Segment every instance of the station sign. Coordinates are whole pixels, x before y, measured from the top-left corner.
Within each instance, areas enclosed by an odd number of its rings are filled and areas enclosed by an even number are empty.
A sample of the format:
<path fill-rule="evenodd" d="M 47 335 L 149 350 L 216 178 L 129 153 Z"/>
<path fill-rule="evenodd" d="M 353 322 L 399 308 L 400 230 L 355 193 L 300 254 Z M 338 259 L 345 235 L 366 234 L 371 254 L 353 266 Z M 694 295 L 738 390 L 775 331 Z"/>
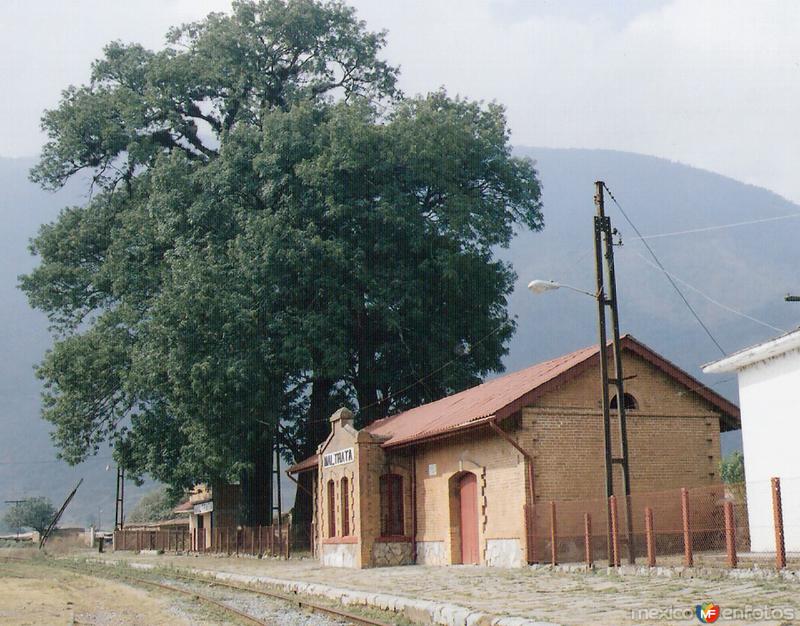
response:
<path fill-rule="evenodd" d="M 323 468 L 327 468 L 339 465 L 350 463 L 354 461 L 354 448 L 349 448 L 329 453 L 323 455 Z"/>
<path fill-rule="evenodd" d="M 199 515 L 212 512 L 213 510 L 213 501 L 203 502 L 204 503 L 195 504 L 193 508 L 193 514 Z"/>

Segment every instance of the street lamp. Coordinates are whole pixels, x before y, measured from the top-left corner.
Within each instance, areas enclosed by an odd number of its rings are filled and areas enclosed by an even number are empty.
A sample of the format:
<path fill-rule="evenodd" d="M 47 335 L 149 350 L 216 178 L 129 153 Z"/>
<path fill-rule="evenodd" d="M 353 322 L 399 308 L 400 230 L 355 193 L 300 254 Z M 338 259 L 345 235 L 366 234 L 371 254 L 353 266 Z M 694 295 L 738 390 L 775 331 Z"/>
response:
<path fill-rule="evenodd" d="M 534 279 L 528 283 L 528 288 L 533 294 L 538 295 L 546 292 L 563 288 L 587 295 L 596 299 L 597 295 L 588 291 L 551 280 Z"/>
<path fill-rule="evenodd" d="M 604 183 L 597 180 L 595 199 L 597 213 L 594 219 L 595 262 L 597 289 L 595 293 L 553 281 L 537 279 L 530 282 L 527 288 L 535 295 L 562 288 L 569 289 L 589 296 L 596 300 L 598 307 L 599 349 L 605 460 L 605 483 L 608 506 L 608 542 L 609 564 L 613 566 L 619 565 L 619 554 L 616 543 L 611 531 L 611 498 L 614 494 L 612 465 L 617 464 L 621 465 L 623 487 L 626 499 L 626 520 L 629 563 L 635 563 L 635 552 L 630 493 L 630 480 L 623 370 L 622 366 L 618 308 L 615 276 L 612 231 L 610 219 L 604 212 Z M 609 388 L 612 384 L 616 387 L 617 403 L 616 409 L 618 417 L 621 453 L 620 457 L 612 457 Z M 610 377 L 608 371 L 607 349 L 606 308 L 610 311 L 612 334 L 612 349 L 614 364 L 614 377 Z"/>

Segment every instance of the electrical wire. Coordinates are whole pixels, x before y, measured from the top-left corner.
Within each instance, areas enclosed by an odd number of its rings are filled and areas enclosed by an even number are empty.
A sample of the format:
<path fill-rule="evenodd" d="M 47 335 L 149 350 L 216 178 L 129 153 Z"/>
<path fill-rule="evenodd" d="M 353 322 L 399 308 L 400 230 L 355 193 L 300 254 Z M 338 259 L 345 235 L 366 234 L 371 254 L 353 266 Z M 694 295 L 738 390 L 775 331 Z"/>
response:
<path fill-rule="evenodd" d="M 628 240 L 641 240 L 641 241 L 689 234 L 710 232 L 744 226 L 771 222 L 800 217 L 800 213 L 795 213 L 784 215 L 758 219 L 721 225 L 676 231 L 664 233 L 640 236 L 631 238 Z"/>
<path fill-rule="evenodd" d="M 778 332 L 785 333 L 786 330 L 775 326 L 733 308 L 718 301 L 698 288 L 663 268 L 656 265 L 647 259 L 645 256 L 634 250 L 629 250 L 630 253 L 634 254 L 651 267 L 662 272 L 671 277 L 713 304 L 727 311 L 765 327 Z"/>
<path fill-rule="evenodd" d="M 603 182 L 603 186 L 620 212 L 639 238 L 664 274 L 674 289 L 698 323 L 703 329 L 707 335 L 719 350 L 723 356 L 727 354 L 717 339 L 713 335 L 708 327 L 702 320 L 699 315 L 689 302 L 674 280 L 666 271 L 662 264 L 653 250 L 641 233 L 629 217 L 606 184 Z"/>
<path fill-rule="evenodd" d="M 0 466 L 13 465 L 45 464 L 56 463 L 63 463 L 67 464 L 67 461 L 60 459 L 55 459 L 51 460 L 41 460 L 19 461 L 0 461 Z M 94 461 L 95 460 L 104 461 L 113 460 L 113 457 L 110 456 L 106 457 L 88 457 L 84 462 Z"/>
<path fill-rule="evenodd" d="M 405 392 L 419 384 L 424 384 L 424 381 L 443 370 L 467 354 L 465 353 L 453 358 L 436 369 L 403 388 L 384 397 L 364 407 L 359 407 L 359 412 L 363 411 L 377 405 L 387 401 Z M 471 348 L 483 342 L 506 326 L 505 324 L 501 324 L 483 337 L 470 345 Z"/>

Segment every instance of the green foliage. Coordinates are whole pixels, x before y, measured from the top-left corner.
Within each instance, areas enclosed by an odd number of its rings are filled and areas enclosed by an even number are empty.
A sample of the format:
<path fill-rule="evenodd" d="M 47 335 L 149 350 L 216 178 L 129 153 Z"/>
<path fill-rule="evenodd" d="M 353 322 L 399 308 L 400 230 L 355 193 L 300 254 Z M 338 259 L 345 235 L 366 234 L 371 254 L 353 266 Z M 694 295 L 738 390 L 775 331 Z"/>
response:
<path fill-rule="evenodd" d="M 720 475 L 723 482 L 728 484 L 745 482 L 745 477 L 744 458 L 741 451 L 735 451 L 724 457 L 720 462 Z"/>
<path fill-rule="evenodd" d="M 10 529 L 18 530 L 27 529 L 32 529 L 41 533 L 45 531 L 57 513 L 50 500 L 44 497 L 34 497 L 12 505 L 5 513 L 3 519 L 6 526 Z"/>
<path fill-rule="evenodd" d="M 180 500 L 172 494 L 166 488 L 162 487 L 144 494 L 126 517 L 126 523 L 145 523 L 161 521 L 175 518 L 176 515 L 173 510 Z"/>
<path fill-rule="evenodd" d="M 384 35 L 369 33 L 350 9 L 338 3 L 269 0 L 235 3 L 232 16 L 216 15 L 172 31 L 168 49 L 154 54 L 138 46 L 110 45 L 96 64 L 91 86 L 67 91 L 60 107 L 44 116 L 50 139 L 33 177 L 46 186 L 57 186 L 76 170 L 91 169 L 100 190 L 85 207 L 67 208 L 55 223 L 43 227 L 31 247 L 42 263 L 20 281 L 32 304 L 48 313 L 57 338 L 37 372 L 45 384 L 44 416 L 55 426 L 53 436 L 64 457 L 75 464 L 111 440 L 118 460 L 136 477 L 147 473 L 176 489 L 197 482 L 240 480 L 245 493 L 266 481 L 271 462 L 264 453 L 281 419 L 283 449 L 295 460 L 311 453 L 328 432 L 327 416 L 342 404 L 358 407 L 360 424 L 473 384 L 500 368 L 514 325 L 505 308 L 515 277 L 511 267 L 493 258 L 493 247 L 508 245 L 515 227 L 541 228 L 540 188 L 531 162 L 511 157 L 503 107 L 449 98 L 443 91 L 405 100 L 394 91 L 395 71 L 377 58 Z"/>

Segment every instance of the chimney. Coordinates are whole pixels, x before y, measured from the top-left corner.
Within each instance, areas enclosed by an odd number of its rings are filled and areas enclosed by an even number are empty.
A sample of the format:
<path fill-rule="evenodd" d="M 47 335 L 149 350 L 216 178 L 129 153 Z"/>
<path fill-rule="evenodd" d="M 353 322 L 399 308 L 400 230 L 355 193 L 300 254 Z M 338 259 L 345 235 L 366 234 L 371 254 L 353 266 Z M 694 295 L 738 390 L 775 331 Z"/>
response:
<path fill-rule="evenodd" d="M 353 427 L 354 418 L 354 414 L 348 409 L 343 407 L 338 410 L 331 415 L 330 420 L 331 424 L 333 425 L 339 422 L 340 427 L 348 426 Z"/>

